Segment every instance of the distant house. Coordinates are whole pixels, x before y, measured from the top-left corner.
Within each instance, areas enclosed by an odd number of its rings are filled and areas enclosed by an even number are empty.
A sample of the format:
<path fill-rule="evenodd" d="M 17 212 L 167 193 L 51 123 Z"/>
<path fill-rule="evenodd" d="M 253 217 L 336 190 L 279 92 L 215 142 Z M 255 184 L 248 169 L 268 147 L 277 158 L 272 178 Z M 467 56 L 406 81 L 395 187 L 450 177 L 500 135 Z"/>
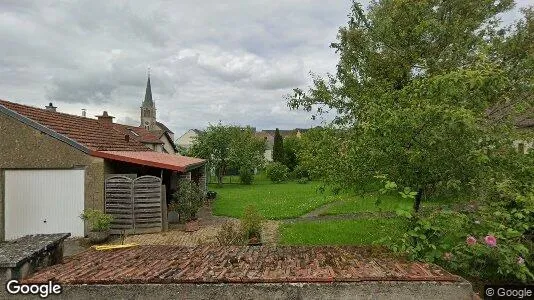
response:
<path fill-rule="evenodd" d="M 175 144 L 180 147 L 182 147 L 186 149 L 189 149 L 193 143 L 195 139 L 202 131 L 197 129 L 189 129 L 189 130 L 177 139 L 176 138 Z"/>
<path fill-rule="evenodd" d="M 206 183 L 205 160 L 177 155 L 164 152 L 172 151 L 158 135 L 163 130 L 170 137 L 169 132 L 149 122 L 147 127 L 135 127 L 113 123 L 113 117 L 104 112 L 96 119 L 57 112 L 55 107 L 51 104 L 44 109 L 1 100 L 0 102 L 0 240 L 16 238 L 28 234 L 69 232 L 73 236 L 83 236 L 88 232 L 79 216 L 84 209 L 92 208 L 116 214 L 117 226 L 126 226 L 121 217 L 130 218 L 134 231 L 154 229 L 154 221 L 161 227 L 164 217 L 163 212 L 169 197 L 176 189 L 179 179 L 193 180 L 205 189 Z M 143 179 L 134 187 L 117 181 L 113 187 L 106 189 L 110 178 L 127 181 L 131 178 Z M 116 197 L 114 203 L 107 203 L 110 198 Z M 124 205 L 130 205 L 132 209 L 123 209 Z M 117 196 L 118 189 L 124 193 Z M 148 184 L 144 179 L 152 180 Z"/>
<path fill-rule="evenodd" d="M 269 162 L 272 162 L 272 154 L 274 143 L 274 137 L 276 130 L 261 130 L 263 131 L 256 132 L 256 136 L 265 139 L 266 143 L 266 149 L 264 153 L 264 159 Z M 310 129 L 296 128 L 291 130 L 279 130 L 282 137 L 296 136 L 296 137 L 300 138 L 302 134 Z"/>

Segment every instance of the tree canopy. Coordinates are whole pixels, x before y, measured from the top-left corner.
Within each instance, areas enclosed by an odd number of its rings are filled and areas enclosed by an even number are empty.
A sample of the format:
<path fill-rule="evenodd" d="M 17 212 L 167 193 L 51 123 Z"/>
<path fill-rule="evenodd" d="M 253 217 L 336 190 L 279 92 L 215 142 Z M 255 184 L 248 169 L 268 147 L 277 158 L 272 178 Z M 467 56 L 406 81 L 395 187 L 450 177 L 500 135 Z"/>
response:
<path fill-rule="evenodd" d="M 285 159 L 284 146 L 283 137 L 282 137 L 278 128 L 276 128 L 274 138 L 272 157 L 273 161 L 276 162 L 284 163 Z"/>
<path fill-rule="evenodd" d="M 533 101 L 532 66 L 532 28 L 532 10 L 525 10 L 525 19 L 514 27 L 500 28 L 497 15 L 513 7 L 513 1 L 475 0 L 425 1 L 383 0 L 373 2 L 366 11 L 357 2 L 353 3 L 348 23 L 339 30 L 337 42 L 330 45 L 340 55 L 336 73 L 323 78 L 314 75 L 314 84 L 307 92 L 297 88 L 289 98 L 288 106 L 318 113 L 333 111 L 336 115 L 333 125 L 335 134 L 316 133 L 323 149 L 316 149 L 315 173 L 321 173 L 327 181 L 347 187 L 361 184 L 372 176 L 381 175 L 404 186 L 417 189 L 419 201 L 424 192 L 428 193 L 438 187 L 462 189 L 467 187 L 483 173 L 491 155 L 499 153 L 499 145 L 510 145 L 514 126 L 518 116 L 532 108 Z"/>
<path fill-rule="evenodd" d="M 238 169 L 245 168 L 251 170 L 263 164 L 263 154 L 265 150 L 265 141 L 255 136 L 255 130 L 251 127 L 243 127 L 219 124 L 214 126 L 210 124 L 207 129 L 196 137 L 190 150 L 191 155 L 203 158 L 208 160 L 209 164 L 215 171 L 219 185 L 222 184 L 222 180 L 225 173 L 228 168 L 234 168 Z"/>

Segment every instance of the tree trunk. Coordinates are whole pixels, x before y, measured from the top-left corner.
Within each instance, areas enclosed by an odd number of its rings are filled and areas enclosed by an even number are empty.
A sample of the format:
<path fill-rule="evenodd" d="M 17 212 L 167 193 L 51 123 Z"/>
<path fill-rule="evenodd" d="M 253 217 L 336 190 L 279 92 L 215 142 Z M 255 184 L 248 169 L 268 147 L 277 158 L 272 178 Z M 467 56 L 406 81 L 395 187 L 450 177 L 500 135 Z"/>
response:
<path fill-rule="evenodd" d="M 423 189 L 421 188 L 419 188 L 415 197 L 414 202 L 414 207 L 413 205 L 414 212 L 418 213 L 420 209 L 420 206 L 423 194 Z"/>

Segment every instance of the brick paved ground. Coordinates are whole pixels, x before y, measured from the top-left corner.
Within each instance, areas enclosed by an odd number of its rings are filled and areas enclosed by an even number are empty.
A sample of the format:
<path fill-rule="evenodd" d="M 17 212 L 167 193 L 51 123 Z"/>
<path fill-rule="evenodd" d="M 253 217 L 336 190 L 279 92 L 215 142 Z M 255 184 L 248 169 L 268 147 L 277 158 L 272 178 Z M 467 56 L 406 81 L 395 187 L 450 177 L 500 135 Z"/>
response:
<path fill-rule="evenodd" d="M 26 281 L 31 282 L 46 282 L 50 280 L 66 284 L 174 283 L 201 283 L 284 282 L 344 282 L 385 280 L 390 281 L 458 281 L 459 278 L 434 265 L 393 259 L 391 255 L 372 252 L 369 248 L 353 247 L 262 247 L 232 246 L 220 247 L 205 245 L 196 247 L 154 246 L 140 246 L 133 248 L 116 250 L 98 251 L 92 249 L 66 259 L 63 264 L 50 267 L 35 274 Z"/>
<path fill-rule="evenodd" d="M 125 238 L 125 243 L 136 243 L 142 245 L 160 245 L 189 246 L 194 246 L 206 244 L 217 244 L 216 237 L 222 225 L 226 222 L 231 222 L 235 224 L 239 224 L 239 220 L 233 218 L 217 216 L 213 216 L 210 207 L 206 206 L 200 209 L 198 216 L 199 230 L 192 232 L 184 232 L 184 225 L 176 224 L 170 224 L 170 229 L 165 232 L 150 234 L 131 235 Z M 276 244 L 278 240 L 278 231 L 279 221 L 272 221 L 268 220 L 263 223 L 262 242 L 265 244 Z M 110 243 L 119 243 L 121 238 L 117 237 L 110 241 Z"/>

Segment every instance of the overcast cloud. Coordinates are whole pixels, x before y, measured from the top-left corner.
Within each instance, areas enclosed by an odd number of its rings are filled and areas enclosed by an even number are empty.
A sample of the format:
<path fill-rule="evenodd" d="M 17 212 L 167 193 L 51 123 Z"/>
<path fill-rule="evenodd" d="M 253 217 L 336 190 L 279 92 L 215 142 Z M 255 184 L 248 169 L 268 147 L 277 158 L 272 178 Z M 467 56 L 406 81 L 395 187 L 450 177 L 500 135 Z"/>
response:
<path fill-rule="evenodd" d="M 307 127 L 318 125 L 318 121 L 311 121 L 308 113 L 288 110 L 283 96 L 296 87 L 305 87 L 310 83 L 309 71 L 319 74 L 334 71 L 337 58 L 328 45 L 335 40 L 337 29 L 346 23 L 351 1 L 300 0 L 166 1 L 39 1 L 1 0 L 0 5 L 0 99 L 41 107 L 52 101 L 60 111 L 80 115 L 82 108 L 86 108 L 90 117 L 106 110 L 116 117 L 118 122 L 139 125 L 139 107 L 144 96 L 147 68 L 151 67 L 152 90 L 156 101 L 158 120 L 164 123 L 179 136 L 189 128 L 203 128 L 209 123 L 219 122 L 254 126 L 259 129 Z M 503 21 L 510 22 L 519 17 L 518 8 L 503 17 Z M 519 7 L 527 6 L 532 0 L 517 1 Z"/>

